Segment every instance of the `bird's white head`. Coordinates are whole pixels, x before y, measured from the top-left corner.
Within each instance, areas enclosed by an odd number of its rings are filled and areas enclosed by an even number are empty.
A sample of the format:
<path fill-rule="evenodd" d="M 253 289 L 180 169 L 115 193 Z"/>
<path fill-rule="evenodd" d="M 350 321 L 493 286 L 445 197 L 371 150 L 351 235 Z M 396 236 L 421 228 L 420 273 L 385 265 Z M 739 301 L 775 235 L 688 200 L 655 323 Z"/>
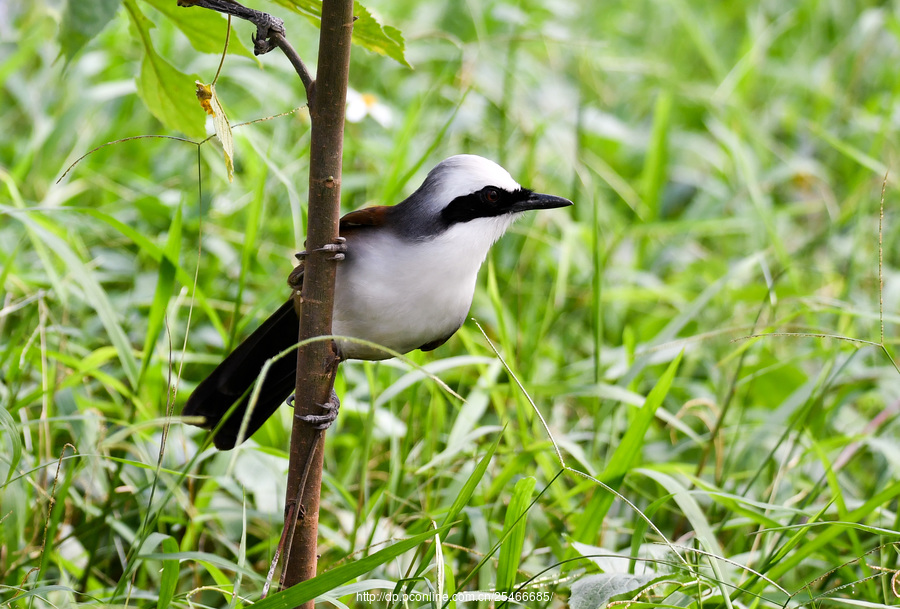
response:
<path fill-rule="evenodd" d="M 445 205 L 457 197 L 464 196 L 478 191 L 486 186 L 493 186 L 511 192 L 518 190 L 522 187 L 514 180 L 507 170 L 490 160 L 480 156 L 468 154 L 461 154 L 447 158 L 434 167 L 428 175 L 423 185 L 430 184 L 439 194 L 442 201 L 434 203 L 441 203 Z"/>
<path fill-rule="evenodd" d="M 430 171 L 422 185 L 406 200 L 394 208 L 396 223 L 406 236 L 418 239 L 429 239 L 460 225 L 467 225 L 470 231 L 478 231 L 478 226 L 483 225 L 483 230 L 490 235 L 490 243 L 496 240 L 521 213 L 531 210 L 556 208 L 571 205 L 571 201 L 560 197 L 536 193 L 519 185 L 505 169 L 496 163 L 480 156 L 464 154 L 447 158 Z"/>

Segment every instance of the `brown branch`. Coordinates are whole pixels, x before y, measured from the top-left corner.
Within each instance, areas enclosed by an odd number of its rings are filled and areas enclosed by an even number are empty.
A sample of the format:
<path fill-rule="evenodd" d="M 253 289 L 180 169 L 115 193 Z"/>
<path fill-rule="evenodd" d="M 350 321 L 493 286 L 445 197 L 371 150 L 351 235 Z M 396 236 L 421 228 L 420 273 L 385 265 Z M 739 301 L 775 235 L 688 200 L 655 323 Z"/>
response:
<path fill-rule="evenodd" d="M 337 241 L 340 204 L 343 134 L 353 18 L 353 0 L 323 0 L 319 50 L 318 80 L 314 82 L 301 59 L 284 37 L 283 21 L 268 14 L 245 7 L 232 0 L 178 0 L 178 6 L 198 6 L 250 21 L 258 27 L 253 40 L 257 56 L 279 47 L 291 62 L 305 86 L 311 118 L 311 140 L 307 248 L 310 253 L 305 259 L 302 293 L 295 293 L 295 303 L 300 319 L 295 406 L 286 497 L 285 528 L 279 548 L 284 547 L 285 561 L 281 581 L 285 588 L 315 577 L 317 564 L 317 538 L 323 459 L 324 432 L 305 421 L 302 417 L 320 414 L 320 404 L 330 404 L 339 357 L 333 341 L 307 341 L 308 338 L 331 334 L 336 258 L 322 247 Z M 302 607 L 312 609 L 315 601 L 310 601 Z"/>
<path fill-rule="evenodd" d="M 254 53 L 259 56 L 279 47 L 294 67 L 304 86 L 308 102 L 312 105 L 312 98 L 315 84 L 313 79 L 301 58 L 285 38 L 284 21 L 267 13 L 246 7 L 233 0 L 178 0 L 177 4 L 181 7 L 201 7 L 249 21 L 257 27 L 257 33 L 252 38 L 254 45 Z"/>
<path fill-rule="evenodd" d="M 302 503 L 294 512 L 298 518 L 291 546 L 291 556 L 286 562 L 282 578 L 285 588 L 316 576 L 317 553 L 316 548 L 323 459 L 323 433 L 299 417 L 321 414 L 320 404 L 330 403 L 339 358 L 333 341 L 305 341 L 309 338 L 331 334 L 334 286 L 337 262 L 324 246 L 335 242 L 338 236 L 344 122 L 353 20 L 353 0 L 323 0 L 315 96 L 310 100 L 311 132 L 307 249 L 310 253 L 305 260 L 302 293 L 294 297 L 300 312 L 300 348 L 298 352 L 295 406 L 286 497 L 293 498 L 300 494 L 299 486 L 303 484 Z M 310 601 L 302 607 L 312 609 L 315 601 Z"/>

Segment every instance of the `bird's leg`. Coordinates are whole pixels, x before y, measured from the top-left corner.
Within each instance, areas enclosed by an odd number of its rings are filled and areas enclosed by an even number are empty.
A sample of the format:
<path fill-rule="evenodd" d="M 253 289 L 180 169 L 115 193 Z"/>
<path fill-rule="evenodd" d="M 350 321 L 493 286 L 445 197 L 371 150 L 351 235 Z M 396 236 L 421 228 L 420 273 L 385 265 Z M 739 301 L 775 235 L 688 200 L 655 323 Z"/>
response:
<path fill-rule="evenodd" d="M 302 261 L 309 255 L 314 252 L 322 252 L 331 253 L 332 255 L 328 257 L 328 260 L 341 261 L 345 259 L 345 255 L 348 250 L 346 243 L 346 238 L 338 236 L 334 243 L 327 244 L 322 247 L 309 251 L 302 251 L 295 254 L 296 258 L 301 261 L 301 264 L 294 268 L 290 274 L 288 280 L 288 284 L 294 291 L 300 291 L 303 284 L 304 267 Z"/>
<path fill-rule="evenodd" d="M 338 416 L 340 405 L 340 400 L 334 388 L 334 378 L 337 367 L 343 360 L 336 343 L 332 341 L 332 356 L 328 365 L 331 387 L 331 391 L 328 404 L 316 404 L 325 410 L 324 414 L 318 415 L 303 415 L 295 414 L 294 416 L 305 422 L 315 429 L 320 430 L 324 430 L 331 426 Z M 286 399 L 289 406 L 294 407 L 295 396 L 293 394 Z"/>
<path fill-rule="evenodd" d="M 294 416 L 307 423 L 315 429 L 320 430 L 324 430 L 331 426 L 338 416 L 340 405 L 340 401 L 334 389 L 332 388 L 329 402 L 325 404 L 316 404 L 325 410 L 325 413 L 321 415 L 301 415 L 295 414 Z M 293 394 L 286 399 L 289 406 L 294 407 L 294 396 Z"/>
<path fill-rule="evenodd" d="M 328 244 L 310 251 L 304 251 L 296 253 L 295 256 L 297 259 L 302 261 L 305 257 L 314 252 L 326 252 L 334 254 L 327 259 L 339 261 L 343 260 L 348 249 L 346 243 L 346 238 L 338 236 L 335 242 Z"/>

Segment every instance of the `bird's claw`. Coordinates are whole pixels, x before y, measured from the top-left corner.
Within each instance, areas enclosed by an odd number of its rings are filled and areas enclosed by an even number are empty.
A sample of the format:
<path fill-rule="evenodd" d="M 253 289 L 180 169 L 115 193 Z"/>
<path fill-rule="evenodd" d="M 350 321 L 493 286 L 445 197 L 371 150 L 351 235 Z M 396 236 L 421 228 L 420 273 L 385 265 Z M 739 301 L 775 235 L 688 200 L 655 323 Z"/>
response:
<path fill-rule="evenodd" d="M 302 260 L 312 252 L 322 252 L 330 253 L 334 254 L 327 259 L 330 260 L 340 261 L 345 259 L 345 255 L 348 250 L 346 243 L 346 238 L 338 236 L 334 243 L 330 243 L 310 251 L 304 251 L 296 253 L 295 256 L 297 259 Z"/>
<path fill-rule="evenodd" d="M 340 406 L 340 401 L 334 389 L 332 389 L 331 395 L 328 403 L 324 404 L 316 404 L 325 410 L 325 413 L 320 415 L 304 415 L 294 414 L 295 417 L 305 422 L 315 429 L 320 430 L 324 430 L 330 427 L 336 419 L 338 415 Z M 289 406 L 294 407 L 294 396 L 293 394 L 286 399 Z"/>

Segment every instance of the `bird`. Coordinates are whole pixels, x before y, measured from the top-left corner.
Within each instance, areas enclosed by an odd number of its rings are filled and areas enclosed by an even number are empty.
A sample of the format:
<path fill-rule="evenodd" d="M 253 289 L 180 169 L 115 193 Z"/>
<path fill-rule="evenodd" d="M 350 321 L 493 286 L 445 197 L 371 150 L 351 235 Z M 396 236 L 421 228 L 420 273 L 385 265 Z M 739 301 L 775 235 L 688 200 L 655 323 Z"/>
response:
<path fill-rule="evenodd" d="M 348 213 L 340 219 L 338 243 L 327 246 L 338 261 L 335 280 L 332 330 L 334 335 L 366 340 L 367 344 L 337 338 L 336 343 L 339 359 L 381 360 L 392 354 L 370 344 L 382 345 L 395 352 L 430 351 L 444 344 L 463 324 L 472 303 L 478 272 L 490 249 L 516 219 L 528 211 L 566 207 L 574 203 L 560 196 L 537 193 L 518 184 L 502 166 L 482 156 L 459 154 L 443 160 L 430 171 L 419 188 L 397 205 L 370 207 Z M 219 450 L 230 450 L 241 439 L 249 438 L 283 404 L 296 386 L 296 357 L 282 357 L 271 364 L 248 418 L 251 389 L 267 359 L 296 346 L 300 323 L 292 296 L 213 370 L 192 392 L 181 414 L 186 417 L 201 417 L 199 426 L 215 431 L 214 442 Z M 291 287 L 297 291 L 302 285 L 302 263 L 292 273 Z M 336 414 L 334 407 L 333 414 L 309 417 L 327 426 Z M 247 417 L 245 434 L 239 434 L 240 426 Z"/>

